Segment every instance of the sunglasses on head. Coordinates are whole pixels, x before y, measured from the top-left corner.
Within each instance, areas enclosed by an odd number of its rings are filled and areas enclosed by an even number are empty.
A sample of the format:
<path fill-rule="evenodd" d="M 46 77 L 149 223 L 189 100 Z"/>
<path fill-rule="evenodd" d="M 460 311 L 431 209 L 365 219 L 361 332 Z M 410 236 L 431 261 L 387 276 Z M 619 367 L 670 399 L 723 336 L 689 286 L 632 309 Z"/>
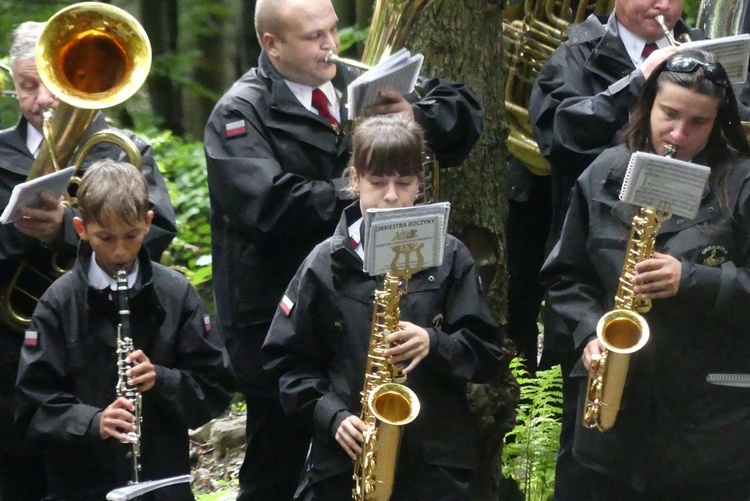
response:
<path fill-rule="evenodd" d="M 687 56 L 675 56 L 668 60 L 666 67 L 668 71 L 679 73 L 692 73 L 699 67 L 703 68 L 704 75 L 714 84 L 728 89 L 731 85 L 725 70 L 719 63 L 709 63 L 701 61 L 693 57 Z"/>

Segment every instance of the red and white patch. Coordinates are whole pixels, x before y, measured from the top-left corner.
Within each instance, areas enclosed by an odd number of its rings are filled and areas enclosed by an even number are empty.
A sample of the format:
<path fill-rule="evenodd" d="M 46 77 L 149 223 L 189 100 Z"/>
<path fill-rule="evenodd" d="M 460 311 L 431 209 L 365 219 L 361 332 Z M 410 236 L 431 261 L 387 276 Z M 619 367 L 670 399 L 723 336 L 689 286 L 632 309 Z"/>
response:
<path fill-rule="evenodd" d="M 285 294 L 279 304 L 279 306 L 286 316 L 289 316 L 294 306 L 294 302 Z"/>
<path fill-rule="evenodd" d="M 241 119 L 233 122 L 228 123 L 225 125 L 226 135 L 227 138 L 230 138 L 246 134 L 247 131 L 245 119 Z"/>
<path fill-rule="evenodd" d="M 206 333 L 207 332 L 211 330 L 210 314 L 206 314 L 205 316 L 204 314 L 203 320 Z"/>
<path fill-rule="evenodd" d="M 25 331 L 24 344 L 24 346 L 33 346 L 31 347 L 37 346 L 38 342 L 38 335 L 37 331 L 32 331 L 28 330 L 30 331 Z"/>

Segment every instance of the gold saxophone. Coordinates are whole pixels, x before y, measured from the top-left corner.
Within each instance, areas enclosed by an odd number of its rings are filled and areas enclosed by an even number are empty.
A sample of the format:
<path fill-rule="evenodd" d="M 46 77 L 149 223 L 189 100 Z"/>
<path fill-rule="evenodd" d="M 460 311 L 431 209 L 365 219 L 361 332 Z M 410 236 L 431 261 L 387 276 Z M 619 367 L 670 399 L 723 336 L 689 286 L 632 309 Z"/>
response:
<path fill-rule="evenodd" d="M 387 501 L 391 496 L 403 425 L 412 421 L 419 413 L 420 405 L 416 394 L 402 383 L 406 380 L 402 365 L 389 365 L 383 352 L 389 347 L 386 337 L 391 333 L 399 330 L 399 301 L 402 293 L 399 287 L 400 277 L 389 273 L 385 277 L 383 290 L 376 291 L 362 400 L 361 420 L 368 425 L 362 446 L 362 452 L 355 461 L 353 499 L 358 501 L 369 500 Z"/>
<path fill-rule="evenodd" d="M 649 207 L 641 207 L 633 219 L 632 226 L 615 301 L 615 308 L 601 317 L 596 328 L 597 337 L 605 349 L 600 358 L 591 361 L 583 422 L 584 427 L 606 431 L 614 425 L 619 410 L 626 381 L 631 355 L 641 349 L 649 340 L 649 327 L 642 315 L 651 309 L 651 301 L 643 298 L 633 290 L 632 280 L 635 274 L 635 266 L 640 262 L 653 256 L 655 239 L 662 221 L 669 217 L 668 213 L 661 212 Z M 673 157 L 677 150 L 668 144 L 665 156 Z"/>

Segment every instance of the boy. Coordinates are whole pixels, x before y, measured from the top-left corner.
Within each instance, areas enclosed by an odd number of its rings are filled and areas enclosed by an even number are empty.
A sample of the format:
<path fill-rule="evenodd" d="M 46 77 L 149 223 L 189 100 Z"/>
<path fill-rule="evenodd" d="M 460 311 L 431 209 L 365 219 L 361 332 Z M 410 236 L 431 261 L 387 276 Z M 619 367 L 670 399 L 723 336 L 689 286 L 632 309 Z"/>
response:
<path fill-rule="evenodd" d="M 275 316 L 263 347 L 266 370 L 279 379 L 281 402 L 287 413 L 300 413 L 313 423 L 313 439 L 299 499 L 348 500 L 352 497 L 353 461 L 361 451 L 365 423 L 360 418 L 360 402 L 371 332 L 374 291 L 382 286 L 382 279 L 364 274 L 360 227 L 363 215 L 368 208 L 389 208 L 413 206 L 421 179 L 423 135 L 420 126 L 402 114 L 366 118 L 355 128 L 349 172 L 351 190 L 359 196 L 359 201 L 345 210 L 335 234 L 315 248 L 298 270 Z M 408 290 L 399 303 L 401 330 L 387 335 L 388 343 L 400 343 L 385 351 L 389 363 L 406 365 L 407 384 L 418 396 L 422 410 L 414 421 L 404 426 L 392 499 L 468 499 L 468 484 L 475 466 L 473 435 L 475 427 L 467 404 L 466 383 L 488 381 L 507 363 L 499 347 L 502 340 L 481 291 L 474 263 L 465 245 L 448 234 L 444 260 L 440 266 L 421 270 L 409 279 Z"/>
<path fill-rule="evenodd" d="M 205 305 L 183 275 L 150 261 L 142 242 L 149 230 L 153 215 L 149 208 L 146 185 L 137 169 L 126 163 L 104 160 L 88 168 L 78 191 L 80 214 L 73 222 L 82 240 L 75 266 L 48 289 L 39 302 L 26 335 L 17 380 L 18 411 L 17 424 L 28 432 L 29 440 L 43 450 L 49 482 L 48 499 L 102 500 L 111 489 L 126 485 L 133 476 L 133 463 L 127 433 L 136 429 L 133 405 L 125 397 L 115 398 L 118 380 L 117 327 L 121 320 L 114 276 L 121 267 L 128 273 L 128 305 L 134 351 L 128 355 L 127 384 L 142 394 L 139 482 L 190 473 L 187 428 L 194 428 L 223 413 L 231 398 L 233 376 L 220 335 L 211 328 Z M 171 500 L 193 499 L 189 485 L 183 483 L 151 492 L 142 499 Z"/>

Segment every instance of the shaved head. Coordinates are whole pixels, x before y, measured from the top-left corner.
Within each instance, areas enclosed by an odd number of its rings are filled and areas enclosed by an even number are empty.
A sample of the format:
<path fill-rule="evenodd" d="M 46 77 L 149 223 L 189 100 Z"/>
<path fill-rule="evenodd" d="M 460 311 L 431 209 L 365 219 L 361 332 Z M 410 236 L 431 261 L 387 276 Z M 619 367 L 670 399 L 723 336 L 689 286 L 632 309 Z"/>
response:
<path fill-rule="evenodd" d="M 283 26 L 284 22 L 283 15 L 289 5 L 295 3 L 295 0 L 257 0 L 255 10 L 255 25 L 256 35 L 261 46 L 263 46 L 262 37 L 263 33 L 270 33 L 283 39 Z"/>

